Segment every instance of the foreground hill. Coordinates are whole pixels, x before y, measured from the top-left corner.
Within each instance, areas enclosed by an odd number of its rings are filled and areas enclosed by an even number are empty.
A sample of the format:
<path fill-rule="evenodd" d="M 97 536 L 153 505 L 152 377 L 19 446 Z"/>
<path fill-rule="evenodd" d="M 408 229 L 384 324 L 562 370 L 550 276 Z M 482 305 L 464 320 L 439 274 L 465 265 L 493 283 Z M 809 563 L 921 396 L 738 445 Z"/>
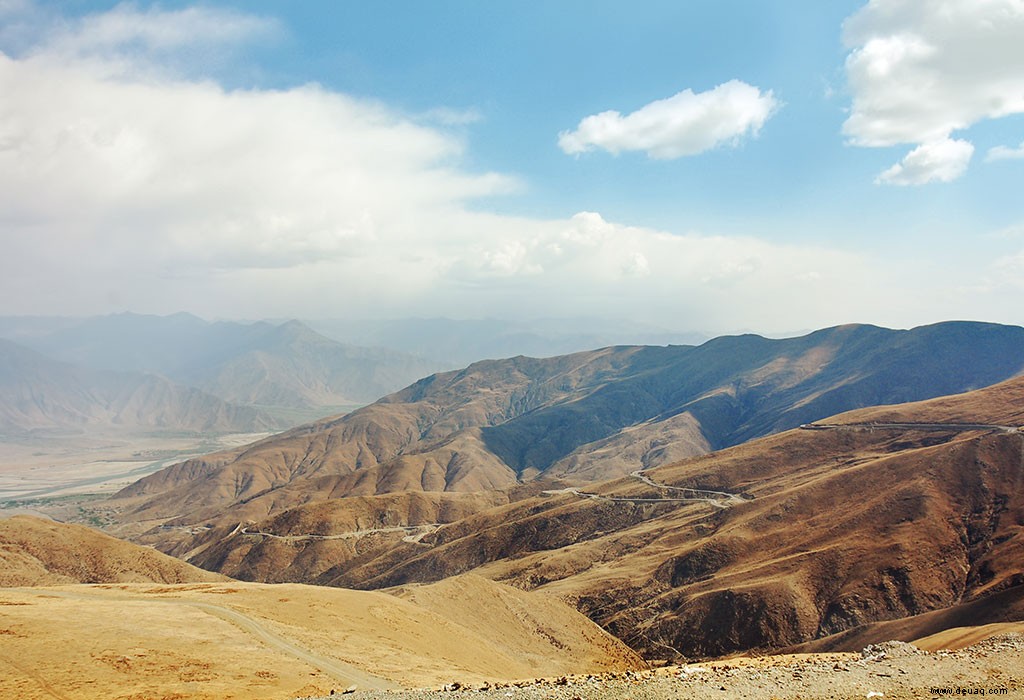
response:
<path fill-rule="evenodd" d="M 643 665 L 631 651 L 577 612 L 544 594 L 523 592 L 473 576 L 389 594 L 294 585 L 273 586 L 233 582 L 174 585 L 131 584 L 0 589 L 2 652 L 0 656 L 0 697 L 35 698 L 70 697 L 83 699 L 135 698 L 272 699 L 331 693 L 335 689 L 437 685 L 458 678 L 464 682 L 501 681 L 578 672 L 591 673 L 637 669 Z"/>
<path fill-rule="evenodd" d="M 89 370 L 53 360 L 12 342 L 0 340 L 0 435 L 17 436 L 32 432 L 67 434 L 91 430 L 200 432 L 260 432 L 281 427 L 277 420 L 254 408 L 232 404 L 200 390 L 181 385 L 159 376 L 128 372 Z"/>
<path fill-rule="evenodd" d="M 414 506 L 417 495 L 409 493 L 309 503 L 242 527 L 215 526 L 178 550 L 203 567 L 261 580 L 303 580 L 346 587 L 373 588 L 440 580 L 469 571 L 528 590 L 545 590 L 572 604 L 648 658 L 716 656 L 743 650 L 780 648 L 838 633 L 854 627 L 962 605 L 1024 584 L 1024 432 L 1024 377 L 981 390 L 917 403 L 867 409 L 840 415 L 817 427 L 793 430 L 601 484 L 539 493 L 525 488 L 508 492 L 494 507 L 465 502 L 466 494 L 448 494 L 459 507 L 478 510 L 465 516 L 434 501 Z"/>
<path fill-rule="evenodd" d="M 470 687 L 475 700 L 505 700 L 510 697 L 532 700 L 619 700 L 626 697 L 647 700 L 679 700 L 683 698 L 715 698 L 719 700 L 856 700 L 878 698 L 889 700 L 916 700 L 945 696 L 995 696 L 1018 699 L 1024 696 L 1024 684 L 1017 669 L 1024 667 L 1024 635 L 1008 632 L 967 647 L 930 653 L 914 645 L 894 641 L 868 647 L 857 653 L 767 656 L 756 658 L 740 658 L 650 669 L 637 672 L 539 679 L 523 683 Z M 450 700 L 453 696 L 448 688 L 398 691 L 362 691 L 350 696 L 353 700 Z M 325 697 L 304 700 L 329 700 Z"/>
<path fill-rule="evenodd" d="M 75 583 L 124 582 L 180 583 L 223 581 L 225 577 L 196 568 L 172 557 L 113 538 L 83 526 L 57 523 L 27 516 L 0 519 L 0 587 L 49 585 Z"/>
<path fill-rule="evenodd" d="M 620 476 L 733 445 L 852 408 L 914 400 L 976 388 L 1016 375 L 1024 368 L 1024 328 L 976 323 L 944 323 L 901 332 L 869 326 L 842 326 L 783 341 L 751 336 L 721 337 L 700 346 L 618 347 L 547 359 L 516 358 L 476 363 L 461 371 L 434 375 L 349 415 L 303 427 L 247 447 L 185 462 L 143 479 L 119 494 L 122 508 L 133 519 L 176 518 L 179 523 L 255 519 L 318 500 L 409 491 L 468 492 L 507 489 L 540 476 L 580 484 Z"/>

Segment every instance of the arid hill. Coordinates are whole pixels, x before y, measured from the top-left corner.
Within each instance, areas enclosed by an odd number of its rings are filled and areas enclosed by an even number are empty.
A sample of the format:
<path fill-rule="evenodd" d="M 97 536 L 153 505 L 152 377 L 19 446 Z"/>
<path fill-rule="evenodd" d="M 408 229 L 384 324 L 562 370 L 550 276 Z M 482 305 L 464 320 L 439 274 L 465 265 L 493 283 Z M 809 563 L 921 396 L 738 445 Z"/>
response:
<path fill-rule="evenodd" d="M 373 521 L 344 520 L 347 498 L 319 506 L 310 504 L 208 539 L 191 557 L 192 562 L 246 576 L 301 577 L 328 585 L 374 588 L 440 580 L 470 571 L 523 589 L 547 591 L 570 603 L 648 658 L 704 657 L 752 649 L 775 649 L 824 637 L 862 625 L 953 608 L 1024 584 L 1024 434 L 1015 428 L 1024 422 L 1024 377 L 978 391 L 921 402 L 846 413 L 826 421 L 601 484 L 537 494 L 510 492 L 507 501 L 452 521 L 433 509 L 422 514 L 433 526 L 405 531 L 383 545 L 373 546 Z M 365 518 L 405 509 L 396 523 L 414 525 L 408 501 L 397 495 L 358 499 Z M 367 539 L 349 553 L 337 544 L 349 537 Z"/>
<path fill-rule="evenodd" d="M 252 583 L 126 584 L 0 589 L 0 697 L 24 699 L 70 697 L 86 700 L 116 698 L 193 698 L 198 700 L 259 699 L 275 700 L 313 694 L 326 695 L 336 689 L 419 687 L 458 680 L 464 683 L 639 669 L 643 663 L 626 647 L 570 607 L 541 593 L 527 593 L 472 575 L 390 594 L 296 585 L 272 586 Z"/>
<path fill-rule="evenodd" d="M 196 568 L 180 560 L 150 549 L 119 540 L 84 526 L 58 523 L 27 516 L 0 519 L 0 587 L 52 585 L 75 583 L 151 582 L 158 583 L 216 582 L 226 580 L 223 576 Z"/>
<path fill-rule="evenodd" d="M 619 347 L 547 359 L 517 358 L 477 363 L 463 370 L 434 375 L 352 414 L 312 424 L 240 449 L 191 460 L 141 480 L 118 495 L 123 518 L 141 520 L 176 518 L 177 524 L 222 524 L 266 517 L 296 506 L 332 498 L 406 492 L 473 492 L 509 489 L 539 476 L 577 484 L 595 482 L 729 446 L 853 408 L 919 399 L 981 387 L 1015 375 L 1024 368 L 1024 328 L 958 321 L 899 332 L 870 326 L 843 326 L 781 341 L 749 336 L 719 338 L 700 346 Z"/>
<path fill-rule="evenodd" d="M 410 585 L 384 593 L 295 585 L 273 586 L 233 581 L 140 546 L 121 541 L 84 527 L 17 515 L 0 523 L 0 697 L 37 698 L 183 697 L 198 698 L 276 698 L 327 692 L 332 688 L 422 686 L 456 679 L 477 682 L 642 668 L 640 657 L 577 611 L 545 593 L 529 593 L 474 575 L 454 577 L 434 585 Z"/>
<path fill-rule="evenodd" d="M 889 621 L 865 624 L 837 634 L 796 646 L 786 651 L 797 653 L 817 653 L 860 650 L 870 644 L 878 644 L 888 640 L 913 641 L 916 646 L 929 651 L 958 648 L 976 643 L 994 634 L 1024 633 L 1024 584 L 1016 586 L 951 607 Z"/>

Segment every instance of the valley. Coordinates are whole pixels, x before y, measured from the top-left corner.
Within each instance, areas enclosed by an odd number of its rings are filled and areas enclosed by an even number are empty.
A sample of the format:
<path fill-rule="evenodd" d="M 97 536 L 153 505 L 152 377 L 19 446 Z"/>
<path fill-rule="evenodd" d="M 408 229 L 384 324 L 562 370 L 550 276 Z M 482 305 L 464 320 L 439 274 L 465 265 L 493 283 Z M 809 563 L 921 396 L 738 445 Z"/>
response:
<path fill-rule="evenodd" d="M 120 435 L 56 439 L 40 439 L 18 442 L 0 442 L 0 512 L 14 508 L 16 504 L 30 505 L 29 501 L 46 506 L 55 499 L 71 496 L 108 496 L 142 477 L 179 461 L 218 450 L 231 448 L 266 437 L 270 433 L 236 433 L 206 436 Z"/>
<path fill-rule="evenodd" d="M 976 694 L 1024 697 L 1024 0 L 843 0 L 839 2 L 548 2 L 480 1 L 0 0 L 0 700 L 691 700 L 920 700 Z"/>

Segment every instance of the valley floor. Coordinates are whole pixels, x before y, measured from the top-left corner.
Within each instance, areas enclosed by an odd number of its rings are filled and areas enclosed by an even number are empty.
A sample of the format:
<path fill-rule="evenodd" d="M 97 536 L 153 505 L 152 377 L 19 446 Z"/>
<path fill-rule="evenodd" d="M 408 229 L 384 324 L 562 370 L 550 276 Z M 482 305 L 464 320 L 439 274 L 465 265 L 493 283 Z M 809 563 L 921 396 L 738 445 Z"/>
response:
<path fill-rule="evenodd" d="M 358 700 L 456 700 L 460 697 L 535 700 L 675 700 L 679 698 L 714 698 L 722 700 L 815 699 L 853 700 L 877 698 L 881 700 L 979 696 L 1024 699 L 1024 634 L 1007 632 L 958 651 L 941 650 L 930 653 L 899 641 L 866 647 L 860 654 L 840 653 L 741 658 L 674 667 L 599 675 L 572 676 L 494 685 L 462 685 L 455 681 L 441 689 L 410 691 L 357 691 L 346 696 Z M 328 700 L 324 698 L 308 698 L 304 700 Z"/>

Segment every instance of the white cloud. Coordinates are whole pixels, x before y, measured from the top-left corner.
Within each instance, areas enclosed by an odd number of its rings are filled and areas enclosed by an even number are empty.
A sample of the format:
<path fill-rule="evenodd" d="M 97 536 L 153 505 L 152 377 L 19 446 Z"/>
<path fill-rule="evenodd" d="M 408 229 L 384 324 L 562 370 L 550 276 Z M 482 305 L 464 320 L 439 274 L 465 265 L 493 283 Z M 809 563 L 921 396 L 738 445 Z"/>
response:
<path fill-rule="evenodd" d="M 851 51 L 846 60 L 847 79 L 853 96 L 852 110 L 842 129 L 852 145 L 878 147 L 908 144 L 920 145 L 900 164 L 882 174 L 876 181 L 897 184 L 918 184 L 931 181 L 946 181 L 945 176 L 960 177 L 955 165 L 963 159 L 964 146 L 959 146 L 959 158 L 950 156 L 953 166 L 940 168 L 943 176 L 907 178 L 899 174 L 908 170 L 908 160 L 921 160 L 931 148 L 930 144 L 948 144 L 941 149 L 949 153 L 949 143 L 967 143 L 950 137 L 953 132 L 963 130 L 984 119 L 994 119 L 1024 112 L 1024 53 L 1020 49 L 1024 28 L 1024 4 L 1017 0 L 946 0 L 942 2 L 920 2 L 916 0 L 873 0 L 844 22 L 844 42 Z"/>
<path fill-rule="evenodd" d="M 21 58 L 32 56 L 55 63 L 87 65 L 94 74 L 149 79 L 168 79 L 182 74 L 209 75 L 228 72 L 232 58 L 240 48 L 273 41 L 287 34 L 277 20 L 227 9 L 208 7 L 187 7 L 177 10 L 165 10 L 156 5 L 144 10 L 133 3 L 123 3 L 106 12 L 74 18 L 61 17 L 53 6 L 25 1 L 11 4 L 10 16 L 0 27 L 0 45 L 9 56 Z"/>
<path fill-rule="evenodd" d="M 650 158 L 671 159 L 698 154 L 724 144 L 737 145 L 744 136 L 756 136 L 766 121 L 781 105 L 770 90 L 766 92 L 738 80 L 732 80 L 706 92 L 696 93 L 688 89 L 669 98 L 652 102 L 625 116 L 616 111 L 608 111 L 585 117 L 573 131 L 562 132 L 559 136 L 559 146 L 566 154 L 576 154 L 600 148 L 615 154 L 624 151 L 645 151 Z"/>
<path fill-rule="evenodd" d="M 920 185 L 932 182 L 950 182 L 960 177 L 966 170 L 975 148 L 969 141 L 945 139 L 941 141 L 926 143 L 914 149 L 899 163 L 894 165 L 879 175 L 875 184 L 910 185 Z"/>
<path fill-rule="evenodd" d="M 59 42 L 46 32 L 30 50 L 0 56 L 0 313 L 99 313 L 123 308 L 160 314 L 184 310 L 219 317 L 528 316 L 615 316 L 720 331 L 743 327 L 776 328 L 806 327 L 863 318 L 893 291 L 875 259 L 823 246 L 786 245 L 752 237 L 670 233 L 608 221 L 596 212 L 545 220 L 474 211 L 473 199 L 508 192 L 519 184 L 503 174 L 471 172 L 461 164 L 466 145 L 456 132 L 417 123 L 377 102 L 354 98 L 311 85 L 281 90 L 228 90 L 211 80 L 151 70 L 151 44 L 169 47 L 185 38 L 177 29 L 156 40 L 160 30 L 147 24 L 182 21 L 176 14 L 134 11 L 125 27 L 98 17 L 73 25 Z M 143 37 L 144 51 L 123 50 L 126 37 Z M 227 44 L 246 32 L 228 32 Z M 889 281 L 907 274 L 904 266 Z"/>
<path fill-rule="evenodd" d="M 1024 159 L 1024 141 L 1017 149 L 1005 146 L 997 146 L 990 149 L 986 155 L 986 162 L 992 162 L 1000 160 L 1019 159 Z"/>
<path fill-rule="evenodd" d="M 235 43 L 272 35 L 279 30 L 275 21 L 226 9 L 190 7 L 179 10 L 165 10 L 154 8 L 143 11 L 130 4 L 122 4 L 105 13 L 87 16 L 52 33 L 45 47 L 46 51 L 75 56 L 106 55 L 128 49 L 151 51 L 165 51 L 202 43 L 221 45 Z"/>

